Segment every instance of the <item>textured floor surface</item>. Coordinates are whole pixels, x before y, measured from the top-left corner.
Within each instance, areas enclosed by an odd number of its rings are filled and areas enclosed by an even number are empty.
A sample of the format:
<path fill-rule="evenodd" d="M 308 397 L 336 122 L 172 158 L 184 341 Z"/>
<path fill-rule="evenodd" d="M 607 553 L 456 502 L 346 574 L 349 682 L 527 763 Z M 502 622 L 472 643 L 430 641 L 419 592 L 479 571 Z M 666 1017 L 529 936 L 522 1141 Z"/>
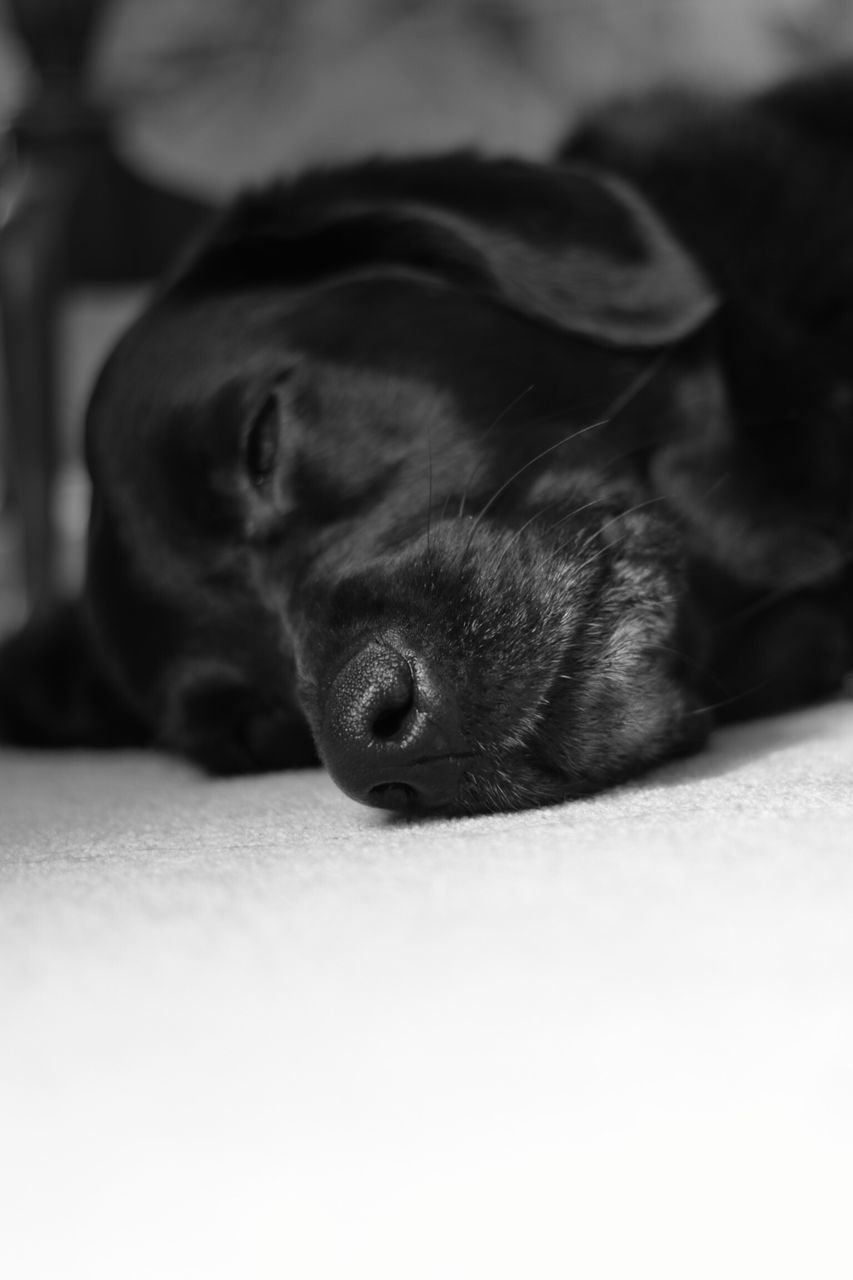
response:
<path fill-rule="evenodd" d="M 0 1274 L 11 1278 L 260 1277 L 584 1277 L 849 1277 L 853 1270 L 849 1217 L 853 1164 L 853 701 L 722 733 L 709 753 L 600 798 L 537 813 L 432 824 L 398 822 L 351 804 L 319 773 L 212 783 L 183 765 L 158 758 L 0 755 L 0 1206 Z"/>

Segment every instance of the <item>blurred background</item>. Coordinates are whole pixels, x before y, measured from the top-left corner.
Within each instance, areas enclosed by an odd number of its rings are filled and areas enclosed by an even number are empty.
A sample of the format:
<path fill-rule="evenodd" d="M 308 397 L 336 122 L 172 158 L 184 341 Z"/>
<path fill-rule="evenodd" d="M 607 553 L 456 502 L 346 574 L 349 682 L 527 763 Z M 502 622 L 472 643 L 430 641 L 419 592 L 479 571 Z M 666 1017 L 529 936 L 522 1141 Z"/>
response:
<path fill-rule="evenodd" d="M 143 300 L 148 282 L 188 226 L 236 187 L 309 164 L 374 152 L 408 152 L 472 143 L 489 150 L 543 156 L 579 111 L 609 94 L 674 79 L 718 87 L 751 85 L 844 56 L 853 50 L 853 0 L 381 0 L 0 0 L 0 119 L 7 137 L 0 154 L 0 295 L 5 353 L 0 401 L 0 630 L 24 613 L 28 582 L 30 603 L 67 588 L 79 577 L 87 498 L 80 453 L 82 408 L 103 353 Z M 159 193 L 150 205 L 130 189 L 124 166 Z M 81 190 L 86 193 L 85 230 L 67 234 Z M 99 162 L 88 170 L 80 159 L 96 133 Z M 106 147 L 123 168 L 120 179 L 101 163 Z M 22 517 L 29 511 L 29 561 L 23 556 Z M 150 252 L 135 249 L 154 235 Z"/>

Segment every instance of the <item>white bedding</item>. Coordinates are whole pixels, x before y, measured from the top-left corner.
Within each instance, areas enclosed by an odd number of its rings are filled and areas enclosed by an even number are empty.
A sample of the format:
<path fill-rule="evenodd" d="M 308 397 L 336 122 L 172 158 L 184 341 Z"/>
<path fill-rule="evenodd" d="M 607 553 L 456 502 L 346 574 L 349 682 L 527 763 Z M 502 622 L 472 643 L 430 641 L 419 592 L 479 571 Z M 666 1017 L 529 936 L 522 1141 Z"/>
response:
<path fill-rule="evenodd" d="M 10 1280 L 351 1276 L 477 1280 L 488 1277 L 821 1277 L 853 1275 L 853 702 L 849 700 L 719 734 L 710 752 L 596 799 L 525 815 L 409 824 L 350 804 L 320 772 L 216 783 L 162 757 L 0 754 L 0 1274 Z"/>

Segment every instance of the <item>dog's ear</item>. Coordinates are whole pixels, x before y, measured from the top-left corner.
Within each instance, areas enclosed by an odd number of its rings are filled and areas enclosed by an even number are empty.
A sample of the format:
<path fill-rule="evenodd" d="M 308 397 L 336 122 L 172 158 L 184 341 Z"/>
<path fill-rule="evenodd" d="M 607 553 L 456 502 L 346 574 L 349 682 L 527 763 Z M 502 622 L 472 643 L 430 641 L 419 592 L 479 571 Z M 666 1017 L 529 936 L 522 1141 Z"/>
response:
<path fill-rule="evenodd" d="M 148 738 L 143 726 L 112 685 L 102 665 L 81 604 L 75 601 L 62 604 L 28 622 L 23 628 L 0 643 L 0 740 L 27 747 L 101 747 L 141 744 Z"/>
<path fill-rule="evenodd" d="M 376 164 L 312 175 L 294 184 L 251 195 L 236 204 L 185 269 L 177 289 L 204 292 L 278 282 L 300 284 L 403 266 L 500 300 L 503 304 L 572 333 L 612 346 L 653 347 L 670 344 L 694 332 L 717 309 L 717 297 L 695 263 L 647 202 L 626 182 L 591 168 L 538 165 L 515 161 L 488 161 L 465 155 L 434 160 Z"/>

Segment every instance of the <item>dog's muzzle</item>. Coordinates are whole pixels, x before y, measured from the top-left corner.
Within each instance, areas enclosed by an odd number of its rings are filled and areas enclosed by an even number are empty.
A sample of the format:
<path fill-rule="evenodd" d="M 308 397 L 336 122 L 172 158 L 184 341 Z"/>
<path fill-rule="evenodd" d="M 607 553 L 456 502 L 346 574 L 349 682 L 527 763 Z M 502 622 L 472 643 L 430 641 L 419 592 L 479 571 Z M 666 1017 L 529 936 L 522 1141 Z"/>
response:
<path fill-rule="evenodd" d="M 417 653 L 404 652 L 389 638 L 369 642 L 347 661 L 330 686 L 322 720 L 320 751 L 334 780 L 352 798 L 366 804 L 401 811 L 423 812 L 443 810 L 454 801 L 468 761 L 474 756 L 460 731 L 457 701 L 438 681 Z"/>

